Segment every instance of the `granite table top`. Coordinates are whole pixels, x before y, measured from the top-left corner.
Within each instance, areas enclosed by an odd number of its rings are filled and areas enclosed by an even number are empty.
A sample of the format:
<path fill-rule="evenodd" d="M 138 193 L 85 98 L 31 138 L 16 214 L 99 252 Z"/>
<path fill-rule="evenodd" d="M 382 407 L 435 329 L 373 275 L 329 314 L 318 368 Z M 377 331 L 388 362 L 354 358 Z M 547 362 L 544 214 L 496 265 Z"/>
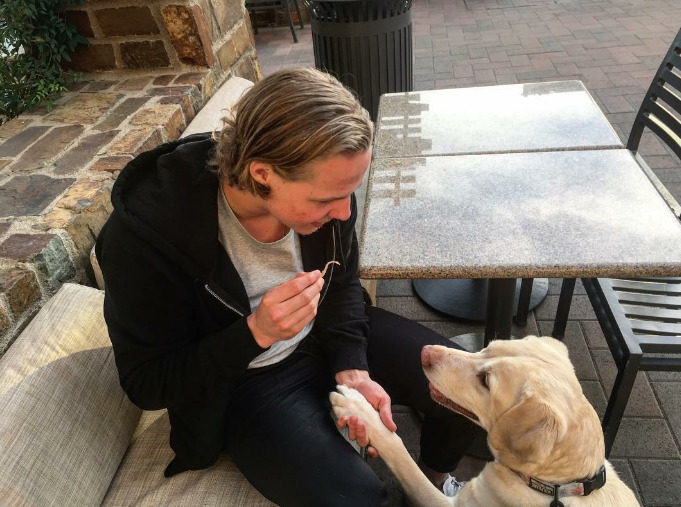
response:
<path fill-rule="evenodd" d="M 614 149 L 375 159 L 371 167 L 360 250 L 360 276 L 366 278 L 481 278 L 558 277 L 681 276 L 681 224 L 657 192 L 628 150 Z"/>
<path fill-rule="evenodd" d="M 588 92 L 580 81 L 523 84 L 384 94 L 380 101 L 373 158 L 540 151 L 622 148 L 622 142 Z"/>

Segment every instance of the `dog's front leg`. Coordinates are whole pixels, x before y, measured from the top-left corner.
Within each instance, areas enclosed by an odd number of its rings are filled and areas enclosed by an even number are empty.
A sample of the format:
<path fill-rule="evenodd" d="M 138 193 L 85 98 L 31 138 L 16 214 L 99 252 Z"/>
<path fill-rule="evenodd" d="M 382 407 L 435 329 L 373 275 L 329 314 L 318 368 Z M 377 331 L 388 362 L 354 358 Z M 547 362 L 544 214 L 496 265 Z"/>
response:
<path fill-rule="evenodd" d="M 456 505 L 455 499 L 448 498 L 432 484 L 422 472 L 409 454 L 400 437 L 395 433 L 386 428 L 382 422 L 378 413 L 359 392 L 353 389 L 340 385 L 335 392 L 330 393 L 330 399 L 336 417 L 356 415 L 363 421 L 366 427 L 370 443 L 376 450 L 397 478 L 405 492 L 415 507 L 451 507 Z"/>

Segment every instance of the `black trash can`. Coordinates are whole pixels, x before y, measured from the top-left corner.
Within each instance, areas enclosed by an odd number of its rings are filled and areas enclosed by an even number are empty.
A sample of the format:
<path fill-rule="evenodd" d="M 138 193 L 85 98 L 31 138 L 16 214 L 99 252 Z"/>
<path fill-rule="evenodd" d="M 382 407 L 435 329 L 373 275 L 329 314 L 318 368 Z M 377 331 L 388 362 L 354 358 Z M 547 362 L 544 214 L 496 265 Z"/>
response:
<path fill-rule="evenodd" d="M 382 93 L 413 91 L 413 56 L 411 0 L 303 0 L 309 11 L 316 68 L 329 72 L 356 92 L 362 104 L 371 114 L 372 118 L 376 120 L 379 98 Z"/>

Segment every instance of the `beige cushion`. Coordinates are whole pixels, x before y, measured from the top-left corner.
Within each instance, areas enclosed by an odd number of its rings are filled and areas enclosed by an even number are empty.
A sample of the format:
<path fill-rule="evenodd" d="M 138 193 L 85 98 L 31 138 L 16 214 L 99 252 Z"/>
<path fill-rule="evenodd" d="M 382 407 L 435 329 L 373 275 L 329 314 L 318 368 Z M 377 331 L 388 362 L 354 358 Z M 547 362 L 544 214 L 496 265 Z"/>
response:
<path fill-rule="evenodd" d="M 163 475 L 163 471 L 174 455 L 168 444 L 170 426 L 167 411 L 145 412 L 128 451 L 104 501 L 103 506 L 112 507 L 136 506 L 134 507 L 185 506 L 271 507 L 275 505 L 267 500 L 250 485 L 236 467 L 229 457 L 223 455 L 214 466 L 205 470 L 184 472 L 167 480 Z"/>
<path fill-rule="evenodd" d="M 244 92 L 254 85 L 251 81 L 238 77 L 230 77 L 218 90 L 204 106 L 192 121 L 180 138 L 193 134 L 205 132 L 210 132 L 222 129 L 222 118 L 226 115 L 231 114 L 231 110 Z"/>
<path fill-rule="evenodd" d="M 95 289 L 66 283 L 37 315 L 0 361 L 0 506 L 87 506 L 100 504 L 118 467 L 136 427 L 141 413 L 127 398 L 120 387 L 102 311 L 103 293 Z"/>

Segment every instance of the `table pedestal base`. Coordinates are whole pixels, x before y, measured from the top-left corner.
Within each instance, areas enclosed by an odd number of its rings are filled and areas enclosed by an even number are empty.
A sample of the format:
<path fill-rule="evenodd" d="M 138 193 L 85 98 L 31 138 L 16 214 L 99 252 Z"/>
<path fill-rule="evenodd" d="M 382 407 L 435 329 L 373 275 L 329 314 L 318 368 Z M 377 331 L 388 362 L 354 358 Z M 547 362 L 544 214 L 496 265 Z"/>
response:
<path fill-rule="evenodd" d="M 484 332 L 473 332 L 471 333 L 467 333 L 450 337 L 448 337 L 448 340 L 463 348 L 467 351 L 473 353 L 480 351 L 484 348 Z"/>
<path fill-rule="evenodd" d="M 467 351 L 473 353 L 480 351 L 484 346 L 484 332 L 472 332 L 448 337 L 448 340 L 457 345 L 463 348 Z"/>
<path fill-rule="evenodd" d="M 511 339 L 511 332 L 512 320 L 515 306 L 517 306 L 516 297 L 516 290 L 517 280 L 513 278 L 509 278 L 501 279 L 497 278 L 489 280 L 489 289 L 487 292 L 485 329 L 482 347 L 486 347 L 492 340 L 503 339 Z"/>
<path fill-rule="evenodd" d="M 482 350 L 485 346 L 485 332 L 479 332 L 467 333 L 450 337 L 449 336 L 448 340 L 463 348 L 468 352 L 474 353 Z M 517 336 L 511 335 L 508 339 L 517 339 Z"/>
<path fill-rule="evenodd" d="M 487 296 L 489 280 L 485 279 L 415 279 L 412 283 L 414 289 L 419 298 L 429 306 L 440 312 L 455 318 L 467 320 L 484 322 L 486 318 Z M 541 303 L 548 293 L 548 279 L 534 279 L 529 309 L 531 310 Z M 518 278 L 514 310 L 514 316 L 517 308 L 521 280 Z"/>

